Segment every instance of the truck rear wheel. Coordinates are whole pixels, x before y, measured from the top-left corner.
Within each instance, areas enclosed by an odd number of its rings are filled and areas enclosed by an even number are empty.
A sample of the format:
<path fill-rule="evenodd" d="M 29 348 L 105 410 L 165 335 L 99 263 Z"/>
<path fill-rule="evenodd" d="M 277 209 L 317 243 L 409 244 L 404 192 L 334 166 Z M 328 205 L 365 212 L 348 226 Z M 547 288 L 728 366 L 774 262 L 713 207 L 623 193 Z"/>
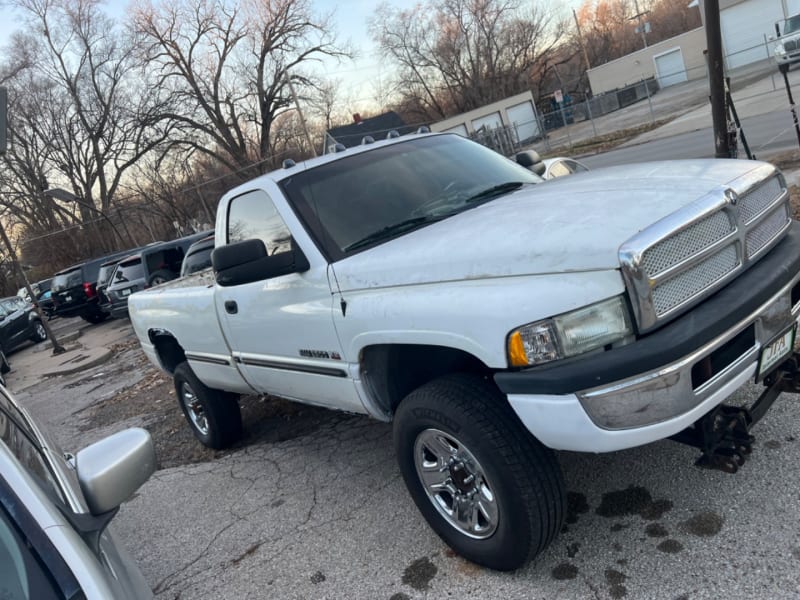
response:
<path fill-rule="evenodd" d="M 178 402 L 194 434 L 201 443 L 208 447 L 215 449 L 226 448 L 241 438 L 243 429 L 240 409 L 236 395 L 209 388 L 198 379 L 187 362 L 182 362 L 176 367 L 173 376 Z"/>
<path fill-rule="evenodd" d="M 400 404 L 394 419 L 394 442 L 400 469 L 412 498 L 434 531 L 455 551 L 472 562 L 497 570 L 512 570 L 520 567 L 547 547 L 561 529 L 565 513 L 565 494 L 561 471 L 554 453 L 533 438 L 518 420 L 500 392 L 489 380 L 469 374 L 454 374 L 429 382 L 411 393 Z"/>

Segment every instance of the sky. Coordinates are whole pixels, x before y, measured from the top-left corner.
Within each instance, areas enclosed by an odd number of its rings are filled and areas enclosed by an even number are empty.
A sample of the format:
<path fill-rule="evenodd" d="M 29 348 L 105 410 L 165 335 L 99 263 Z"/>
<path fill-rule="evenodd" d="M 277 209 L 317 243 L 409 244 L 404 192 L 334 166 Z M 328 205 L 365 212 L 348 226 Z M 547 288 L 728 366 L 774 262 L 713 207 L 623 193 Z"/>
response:
<path fill-rule="evenodd" d="M 381 62 L 368 33 L 368 21 L 379 2 L 376 0 L 311 0 L 312 8 L 319 14 L 334 13 L 332 18 L 339 43 L 349 41 L 358 54 L 356 60 L 326 61 L 319 71 L 327 76 L 341 81 L 340 93 L 342 98 L 346 98 L 357 108 L 363 104 L 367 106 L 372 103 L 373 91 L 372 83 L 381 77 L 386 77 L 390 74 L 385 68 L 381 69 Z M 4 46 L 12 32 L 19 28 L 19 16 L 1 0 L 0 1 L 0 46 Z M 124 19 L 130 2 L 121 0 L 110 0 L 104 3 L 110 15 L 115 18 Z M 388 0 L 389 4 L 404 9 L 416 5 L 421 0 Z"/>
<path fill-rule="evenodd" d="M 380 0 L 310 0 L 313 10 L 319 14 L 331 14 L 338 42 L 349 42 L 357 55 L 354 60 L 327 60 L 317 69 L 317 73 L 340 82 L 337 97 L 338 102 L 347 105 L 347 113 L 368 113 L 381 108 L 375 103 L 376 82 L 389 80 L 392 71 L 380 57 L 369 35 L 368 22 Z M 0 0 L 0 49 L 13 31 L 20 27 L 19 18 L 6 4 L 8 0 Z M 118 19 L 125 19 L 130 2 L 126 0 L 107 0 L 104 5 L 111 16 Z M 546 5 L 556 6 L 563 10 L 580 5 L 581 0 L 538 0 Z M 402 9 L 411 8 L 425 0 L 386 0 L 390 5 Z"/>

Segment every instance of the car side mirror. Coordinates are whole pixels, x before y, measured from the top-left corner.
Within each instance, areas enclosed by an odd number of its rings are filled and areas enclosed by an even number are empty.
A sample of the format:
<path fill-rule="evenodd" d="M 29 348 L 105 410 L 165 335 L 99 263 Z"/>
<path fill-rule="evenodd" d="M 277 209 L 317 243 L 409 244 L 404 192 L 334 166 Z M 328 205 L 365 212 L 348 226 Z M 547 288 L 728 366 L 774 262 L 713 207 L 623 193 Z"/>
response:
<path fill-rule="evenodd" d="M 147 481 L 156 469 L 156 460 L 154 447 L 151 436 L 146 430 L 139 428 L 130 428 L 103 439 L 79 451 L 75 457 L 75 464 L 78 481 L 92 515 L 98 516 L 116 509 Z"/>
<path fill-rule="evenodd" d="M 545 173 L 546 168 L 537 152 L 531 150 L 520 152 L 515 155 L 515 159 L 517 163 L 538 175 L 541 176 Z"/>
<path fill-rule="evenodd" d="M 308 260 L 292 238 L 288 239 L 291 250 L 269 255 L 262 239 L 251 239 L 218 247 L 213 250 L 211 257 L 217 283 L 221 286 L 234 286 L 272 278 L 293 273 L 304 272 L 310 268 Z"/>

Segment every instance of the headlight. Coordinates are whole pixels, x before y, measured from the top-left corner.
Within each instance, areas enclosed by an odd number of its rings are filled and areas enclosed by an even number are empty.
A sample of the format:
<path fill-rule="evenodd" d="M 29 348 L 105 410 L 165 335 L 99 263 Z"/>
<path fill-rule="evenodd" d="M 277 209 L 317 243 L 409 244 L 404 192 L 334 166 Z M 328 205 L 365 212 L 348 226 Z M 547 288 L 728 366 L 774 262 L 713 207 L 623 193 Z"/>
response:
<path fill-rule="evenodd" d="M 621 340 L 633 333 L 627 309 L 623 297 L 619 296 L 559 316 L 525 325 L 511 332 L 507 340 L 507 351 L 510 365 L 517 367 L 530 366 L 584 353 Z"/>
<path fill-rule="evenodd" d="M 780 55 L 782 56 L 786 54 L 786 52 L 782 43 L 777 43 L 774 50 L 775 54 Z"/>

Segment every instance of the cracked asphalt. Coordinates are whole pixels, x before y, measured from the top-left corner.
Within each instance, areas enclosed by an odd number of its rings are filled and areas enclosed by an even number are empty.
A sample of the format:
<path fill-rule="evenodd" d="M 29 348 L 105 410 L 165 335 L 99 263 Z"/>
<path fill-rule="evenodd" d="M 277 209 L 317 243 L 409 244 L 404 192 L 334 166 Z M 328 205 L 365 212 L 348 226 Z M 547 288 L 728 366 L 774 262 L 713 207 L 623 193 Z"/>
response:
<path fill-rule="evenodd" d="M 424 523 L 405 490 L 393 457 L 390 426 L 361 417 L 315 409 L 307 427 L 293 427 L 207 461 L 160 469 L 122 509 L 111 525 L 138 563 L 159 598 L 206 599 L 276 598 L 285 599 L 345 598 L 399 600 L 452 597 L 511 598 L 669 598 L 800 598 L 800 469 L 800 435 L 798 397 L 784 394 L 755 430 L 756 445 L 746 464 L 735 475 L 695 468 L 696 450 L 670 442 L 605 455 L 559 454 L 570 496 L 566 528 L 545 553 L 526 567 L 511 574 L 486 571 L 455 556 Z M 80 373 L 45 380 L 12 370 L 8 387 L 52 431 L 65 450 L 75 450 L 124 427 L 141 424 L 135 417 L 86 429 L 86 409 L 145 381 L 149 368 L 137 366 L 138 350 L 125 350 L 106 363 Z M 83 331 L 83 344 L 131 341 L 132 331 L 119 320 Z M 760 390 L 751 385 L 737 399 L 752 402 Z M 13 367 L 16 356 L 42 350 L 31 346 L 10 357 Z"/>

